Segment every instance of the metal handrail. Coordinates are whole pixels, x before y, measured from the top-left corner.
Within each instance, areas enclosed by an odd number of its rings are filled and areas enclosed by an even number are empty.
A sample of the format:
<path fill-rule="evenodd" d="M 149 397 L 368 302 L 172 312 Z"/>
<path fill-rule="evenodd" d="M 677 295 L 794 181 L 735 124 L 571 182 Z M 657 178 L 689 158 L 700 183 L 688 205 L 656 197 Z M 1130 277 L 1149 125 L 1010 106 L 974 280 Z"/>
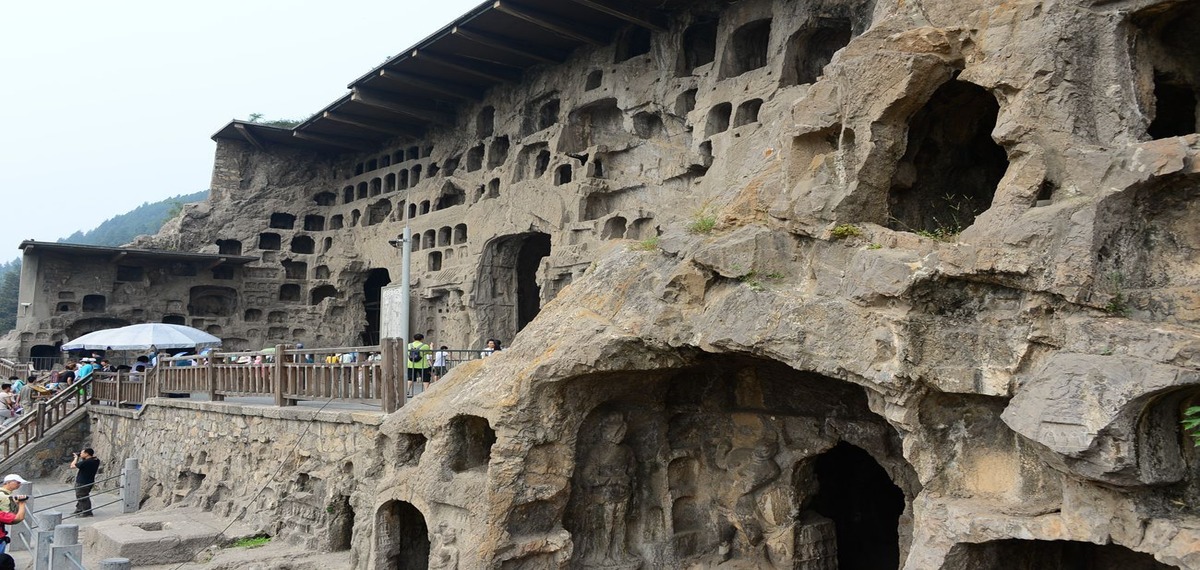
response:
<path fill-rule="evenodd" d="M 94 486 L 98 484 L 120 478 L 120 474 L 95 481 L 91 484 L 79 485 L 75 487 L 35 496 L 34 498 L 42 498 L 75 491 L 83 487 Z M 115 489 L 119 489 L 123 487 L 119 485 L 113 488 Z M 101 492 L 107 492 L 106 490 Z"/>
<path fill-rule="evenodd" d="M 63 554 L 65 558 L 73 564 L 80 570 L 87 570 L 80 562 L 73 557 L 70 553 L 64 552 Z M 68 518 L 67 516 L 63 519 Z"/>

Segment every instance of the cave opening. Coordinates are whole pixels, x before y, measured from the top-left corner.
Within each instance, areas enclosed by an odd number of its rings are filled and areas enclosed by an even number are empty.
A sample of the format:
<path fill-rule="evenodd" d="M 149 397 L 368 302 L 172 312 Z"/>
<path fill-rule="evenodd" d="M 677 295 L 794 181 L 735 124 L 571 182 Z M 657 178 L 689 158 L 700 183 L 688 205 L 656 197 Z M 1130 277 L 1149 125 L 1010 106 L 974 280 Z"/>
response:
<path fill-rule="evenodd" d="M 1200 28 L 1200 4 L 1193 2 L 1173 2 L 1152 6 L 1131 16 L 1131 36 L 1129 44 L 1133 51 L 1132 58 L 1135 69 L 1140 75 L 1138 85 L 1149 91 L 1140 94 L 1146 116 L 1151 119 L 1146 133 L 1154 140 L 1199 132 L 1197 106 L 1200 99 L 1200 48 L 1194 40 Z"/>
<path fill-rule="evenodd" d="M 485 248 L 478 279 L 480 292 L 477 296 L 476 306 L 480 319 L 478 332 L 481 338 L 510 339 L 536 317 L 542 305 L 541 288 L 537 278 L 542 260 L 551 254 L 551 240 L 548 234 L 539 231 L 521 234 L 503 236 L 488 243 Z"/>
<path fill-rule="evenodd" d="M 380 507 L 376 519 L 376 546 L 378 554 L 376 567 L 380 570 L 386 570 L 400 568 L 411 570 L 427 570 L 430 551 L 430 544 L 428 528 L 424 517 L 416 507 L 407 502 L 392 500 Z"/>
<path fill-rule="evenodd" d="M 899 532 L 899 519 L 905 508 L 904 493 L 892 481 L 885 470 L 863 449 L 845 442 L 840 443 L 816 459 L 815 472 L 818 491 L 812 503 L 812 509 L 824 517 L 832 520 L 836 537 L 837 567 L 843 569 L 892 569 L 900 567 Z"/>
<path fill-rule="evenodd" d="M 1007 153 L 991 137 L 999 112 L 998 102 L 986 89 L 967 82 L 952 80 L 938 88 L 927 103 L 915 114 L 910 123 L 906 151 L 892 177 L 888 200 L 889 210 L 888 226 L 895 230 L 934 234 L 940 236 L 957 234 L 972 224 L 977 216 L 990 207 L 996 190 L 1008 167 Z"/>
<path fill-rule="evenodd" d="M 847 45 L 854 36 L 850 18 L 818 18 L 815 22 L 798 30 L 789 40 L 785 48 L 784 65 L 780 79 L 781 86 L 787 86 L 813 83 L 821 76 L 823 68 L 831 62 L 834 54 Z"/>
<path fill-rule="evenodd" d="M 365 320 L 364 328 L 361 334 L 361 339 L 364 345 L 375 345 L 379 343 L 380 336 L 382 288 L 391 282 L 390 275 L 387 269 L 383 268 L 369 270 L 363 285 Z"/>
<path fill-rule="evenodd" d="M 1006 539 L 980 543 L 957 544 L 951 550 L 940 570 L 1179 570 L 1175 567 L 1158 562 L 1150 554 L 1135 552 L 1126 547 L 1114 544 L 1101 545 L 1075 541 L 1057 541 Z"/>

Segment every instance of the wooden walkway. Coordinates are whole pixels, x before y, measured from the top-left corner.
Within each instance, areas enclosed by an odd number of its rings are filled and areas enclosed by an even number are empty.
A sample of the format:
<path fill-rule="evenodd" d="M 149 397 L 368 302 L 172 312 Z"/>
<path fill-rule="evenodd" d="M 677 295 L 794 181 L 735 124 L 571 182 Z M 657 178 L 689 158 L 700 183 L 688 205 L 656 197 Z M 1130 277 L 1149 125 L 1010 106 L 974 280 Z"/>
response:
<path fill-rule="evenodd" d="M 302 401 L 317 400 L 360 404 L 375 403 L 386 413 L 394 412 L 405 404 L 408 357 L 405 344 L 398 339 L 385 339 L 379 346 L 316 348 L 296 348 L 290 344 L 257 351 L 233 352 L 210 351 L 202 355 L 174 357 L 159 356 L 158 365 L 145 372 L 92 373 L 47 399 L 40 400 L 0 432 L 0 465 L 17 453 L 35 443 L 58 424 L 83 411 L 89 402 L 123 407 L 141 407 L 148 398 L 177 394 L 203 394 L 213 401 L 221 401 L 228 397 L 268 397 L 278 406 L 293 406 Z M 0 374 L 24 378 L 32 373 L 30 365 L 0 358 Z M 480 351 L 455 350 L 446 352 L 447 367 L 483 356 Z"/>

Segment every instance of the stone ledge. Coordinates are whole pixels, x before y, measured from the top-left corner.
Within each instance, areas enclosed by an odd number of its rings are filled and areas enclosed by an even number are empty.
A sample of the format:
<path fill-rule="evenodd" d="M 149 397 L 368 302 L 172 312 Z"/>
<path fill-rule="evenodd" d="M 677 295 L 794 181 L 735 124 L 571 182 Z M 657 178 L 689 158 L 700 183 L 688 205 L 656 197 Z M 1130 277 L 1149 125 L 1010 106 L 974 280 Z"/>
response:
<path fill-rule="evenodd" d="M 148 411 L 150 407 L 157 407 L 183 409 L 234 415 L 286 420 L 315 421 L 334 423 L 351 424 L 355 423 L 374 426 L 381 425 L 386 414 L 379 412 L 338 410 L 340 411 L 317 410 L 297 407 L 283 407 L 203 401 L 193 401 L 170 398 L 149 398 L 145 405 Z M 114 408 L 109 406 L 89 405 L 89 412 L 101 415 L 117 416 L 133 419 L 139 419 L 144 411 Z"/>

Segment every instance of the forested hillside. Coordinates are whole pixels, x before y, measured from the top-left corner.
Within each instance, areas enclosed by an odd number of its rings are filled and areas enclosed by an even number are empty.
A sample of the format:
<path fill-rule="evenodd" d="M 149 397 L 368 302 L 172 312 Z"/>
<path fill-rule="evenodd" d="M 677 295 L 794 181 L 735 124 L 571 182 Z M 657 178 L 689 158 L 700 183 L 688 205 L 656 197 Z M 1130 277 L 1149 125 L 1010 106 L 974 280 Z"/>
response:
<path fill-rule="evenodd" d="M 204 200 L 209 193 L 205 191 L 177 196 L 153 203 L 145 203 L 131 211 L 108 219 L 90 231 L 77 231 L 58 242 L 108 246 L 118 246 L 129 242 L 139 235 L 156 233 L 166 221 L 175 216 L 185 204 Z M 0 264 L 0 335 L 14 329 L 17 313 L 21 260 L 17 258 L 10 262 Z"/>
<path fill-rule="evenodd" d="M 129 242 L 138 235 L 157 233 L 163 223 L 176 215 L 184 204 L 201 201 L 207 197 L 208 190 L 196 193 L 177 196 L 153 203 L 145 203 L 131 211 L 106 220 L 90 231 L 77 231 L 58 242 L 110 246 L 118 246 Z"/>

